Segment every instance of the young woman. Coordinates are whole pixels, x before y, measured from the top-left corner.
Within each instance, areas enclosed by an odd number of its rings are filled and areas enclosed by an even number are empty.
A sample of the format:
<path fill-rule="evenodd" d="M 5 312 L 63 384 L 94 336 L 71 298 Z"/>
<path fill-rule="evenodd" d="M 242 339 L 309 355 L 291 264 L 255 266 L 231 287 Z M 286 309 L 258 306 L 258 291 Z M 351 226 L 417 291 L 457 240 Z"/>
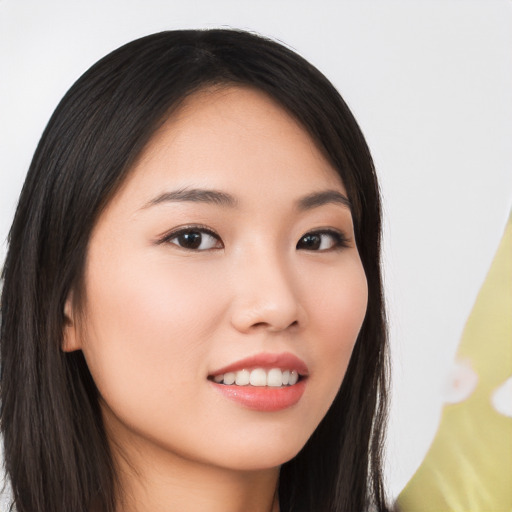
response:
<path fill-rule="evenodd" d="M 373 164 L 361 131 L 340 95 L 319 71 L 287 48 L 265 38 L 234 30 L 185 31 L 158 33 L 129 43 L 99 61 L 77 81 L 60 103 L 41 138 L 23 189 L 11 231 L 3 276 L 1 342 L 1 419 L 6 465 L 17 512 L 268 511 L 345 511 L 386 510 L 381 474 L 381 447 L 386 405 L 387 346 L 380 271 L 380 200 Z"/>

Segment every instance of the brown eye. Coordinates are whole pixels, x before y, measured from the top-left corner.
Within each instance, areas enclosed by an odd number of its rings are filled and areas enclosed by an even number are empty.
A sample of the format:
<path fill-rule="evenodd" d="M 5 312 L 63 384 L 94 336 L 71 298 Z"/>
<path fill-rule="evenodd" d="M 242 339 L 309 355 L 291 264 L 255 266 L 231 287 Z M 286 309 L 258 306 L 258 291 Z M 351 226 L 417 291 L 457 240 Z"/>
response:
<path fill-rule="evenodd" d="M 313 232 L 303 235 L 297 244 L 296 249 L 300 250 L 319 251 L 325 251 L 347 246 L 347 241 L 345 237 L 342 233 L 335 231 L 328 230 L 326 231 Z"/>
<path fill-rule="evenodd" d="M 297 245 L 297 249 L 316 250 L 320 249 L 321 243 L 321 236 L 318 234 L 307 234 L 302 237 L 299 241 Z"/>
<path fill-rule="evenodd" d="M 210 231 L 202 229 L 192 229 L 185 229 L 173 234 L 166 238 L 166 242 L 176 245 L 184 249 L 196 251 L 204 251 L 206 250 L 222 248 L 222 243 L 217 235 Z"/>

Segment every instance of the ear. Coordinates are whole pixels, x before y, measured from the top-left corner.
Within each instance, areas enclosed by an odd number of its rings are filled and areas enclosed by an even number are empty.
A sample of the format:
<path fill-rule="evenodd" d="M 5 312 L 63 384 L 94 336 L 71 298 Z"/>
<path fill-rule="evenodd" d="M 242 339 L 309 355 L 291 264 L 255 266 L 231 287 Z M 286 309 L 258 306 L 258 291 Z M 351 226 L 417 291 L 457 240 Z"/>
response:
<path fill-rule="evenodd" d="M 65 303 L 64 310 L 63 341 L 61 349 L 65 352 L 70 352 L 82 349 L 80 341 L 76 316 L 73 305 L 73 294 L 70 292 Z"/>

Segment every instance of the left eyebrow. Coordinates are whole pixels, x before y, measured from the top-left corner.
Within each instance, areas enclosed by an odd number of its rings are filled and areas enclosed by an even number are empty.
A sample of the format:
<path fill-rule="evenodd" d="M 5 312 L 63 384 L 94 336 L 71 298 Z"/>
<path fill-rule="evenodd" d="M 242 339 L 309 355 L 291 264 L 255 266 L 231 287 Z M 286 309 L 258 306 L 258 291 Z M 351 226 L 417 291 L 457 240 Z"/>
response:
<path fill-rule="evenodd" d="M 198 202 L 214 204 L 221 206 L 233 208 L 237 206 L 237 200 L 229 194 L 220 191 L 204 189 L 190 188 L 184 188 L 163 193 L 149 201 L 143 208 L 145 208 L 167 202 Z"/>
<path fill-rule="evenodd" d="M 328 204 L 341 204 L 351 210 L 351 204 L 348 198 L 343 194 L 335 190 L 324 190 L 326 191 L 315 192 L 305 196 L 300 199 L 297 204 L 299 210 L 304 211 L 319 207 Z"/>

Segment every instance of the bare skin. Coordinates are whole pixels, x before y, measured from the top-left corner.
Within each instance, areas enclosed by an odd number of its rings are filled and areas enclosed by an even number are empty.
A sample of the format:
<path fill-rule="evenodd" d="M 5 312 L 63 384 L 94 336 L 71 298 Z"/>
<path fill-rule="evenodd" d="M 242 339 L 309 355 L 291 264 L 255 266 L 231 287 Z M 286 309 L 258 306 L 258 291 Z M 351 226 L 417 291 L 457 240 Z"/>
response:
<path fill-rule="evenodd" d="M 130 490 L 121 495 L 118 512 L 137 512 L 144 511 L 165 512 L 180 510 L 195 512 L 209 511 L 214 512 L 279 512 L 277 489 L 279 469 L 241 472 L 235 472 L 217 467 L 198 464 L 161 453 L 162 460 L 155 454 L 126 454 L 130 459 L 151 458 L 151 464 L 147 465 L 143 475 L 138 475 L 126 463 L 123 457 L 117 458 L 122 469 L 119 473 L 122 488 Z M 169 495 L 172 488 L 172 502 Z"/>

